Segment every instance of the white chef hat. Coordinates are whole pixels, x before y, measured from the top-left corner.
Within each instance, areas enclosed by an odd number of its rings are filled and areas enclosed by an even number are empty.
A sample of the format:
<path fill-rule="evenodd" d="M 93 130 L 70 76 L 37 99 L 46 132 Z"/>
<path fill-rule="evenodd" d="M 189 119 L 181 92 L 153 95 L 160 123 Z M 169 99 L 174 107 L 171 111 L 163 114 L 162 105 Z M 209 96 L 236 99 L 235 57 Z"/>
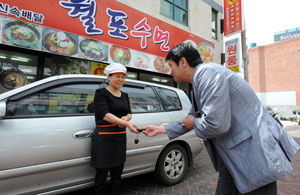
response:
<path fill-rule="evenodd" d="M 127 75 L 127 70 L 125 66 L 119 63 L 112 63 L 108 65 L 104 70 L 104 74 L 107 76 L 111 75 L 109 74 L 118 73 L 125 73 L 123 74 Z"/>

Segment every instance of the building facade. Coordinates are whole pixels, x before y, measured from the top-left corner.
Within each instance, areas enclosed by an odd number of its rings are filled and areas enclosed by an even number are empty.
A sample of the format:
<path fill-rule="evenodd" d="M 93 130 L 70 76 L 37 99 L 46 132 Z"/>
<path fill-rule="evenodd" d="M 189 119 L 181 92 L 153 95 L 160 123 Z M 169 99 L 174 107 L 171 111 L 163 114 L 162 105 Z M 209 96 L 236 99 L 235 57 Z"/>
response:
<path fill-rule="evenodd" d="M 196 47 L 205 62 L 214 61 L 220 63 L 223 46 L 223 36 L 221 32 L 220 21 L 223 17 L 222 0 L 142 0 L 121 0 L 117 1 L 101 0 L 83 0 L 79 1 L 69 0 L 42 0 L 38 1 L 32 0 L 23 1 L 13 0 L 6 2 L 0 0 L 0 24 L 1 28 L 0 47 L 0 93 L 13 89 L 50 76 L 65 74 L 90 74 L 103 75 L 104 68 L 111 62 L 118 62 L 124 64 L 128 69 L 128 78 L 158 83 L 177 87 L 190 91 L 190 86 L 183 83 L 175 83 L 170 74 L 170 68 L 164 59 L 170 49 L 177 44 L 184 42 L 191 44 Z"/>
<path fill-rule="evenodd" d="M 281 107 L 288 109 L 283 111 L 287 115 L 292 113 L 292 110 L 296 110 L 300 105 L 300 66 L 300 38 L 294 38 L 267 45 L 255 47 L 248 50 L 249 59 L 249 63 L 248 67 L 249 71 L 249 82 L 251 86 L 255 91 L 262 102 L 266 105 Z"/>

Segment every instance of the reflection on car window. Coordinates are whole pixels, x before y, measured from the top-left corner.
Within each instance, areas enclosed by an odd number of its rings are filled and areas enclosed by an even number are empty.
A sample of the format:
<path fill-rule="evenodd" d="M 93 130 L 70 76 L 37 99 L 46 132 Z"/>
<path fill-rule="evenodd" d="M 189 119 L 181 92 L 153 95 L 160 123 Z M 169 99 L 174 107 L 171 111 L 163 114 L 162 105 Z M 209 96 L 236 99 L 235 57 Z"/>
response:
<path fill-rule="evenodd" d="M 172 90 L 161 88 L 156 87 L 156 89 L 159 94 L 161 98 L 165 108 L 169 111 L 177 110 L 181 110 L 182 108 L 182 106 L 179 98 L 176 92 Z"/>
<path fill-rule="evenodd" d="M 30 116 L 49 115 L 75 114 L 85 113 L 89 113 L 88 109 L 88 105 L 92 103 L 94 98 L 94 91 L 100 86 L 97 84 L 69 84 L 41 91 L 35 93 L 17 100 L 12 101 L 8 100 L 7 107 L 7 116 L 25 116 L 32 115 Z"/>
<path fill-rule="evenodd" d="M 121 90 L 126 93 L 128 93 L 130 101 L 131 109 L 132 113 L 151 112 L 157 112 L 162 110 L 161 107 L 159 100 L 155 94 L 151 87 L 136 87 L 138 88 L 132 87 L 124 86 Z"/>

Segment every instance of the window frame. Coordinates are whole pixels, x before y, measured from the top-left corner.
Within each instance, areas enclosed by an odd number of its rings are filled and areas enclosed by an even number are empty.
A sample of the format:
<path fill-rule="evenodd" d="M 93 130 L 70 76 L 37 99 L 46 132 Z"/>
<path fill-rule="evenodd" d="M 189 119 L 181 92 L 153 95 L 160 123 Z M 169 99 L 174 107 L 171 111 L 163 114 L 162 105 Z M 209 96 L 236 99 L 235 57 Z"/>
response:
<path fill-rule="evenodd" d="M 46 91 L 51 89 L 56 88 L 67 85 L 86 84 L 90 84 L 97 85 L 101 86 L 103 84 L 104 80 L 98 79 L 79 79 L 81 78 L 76 79 L 72 78 L 73 79 L 66 79 L 58 80 L 40 85 L 29 89 L 18 94 L 16 94 L 12 96 L 7 99 L 6 103 L 7 105 L 10 101 L 14 101 L 29 97 L 34 94 L 40 92 Z M 9 116 L 5 116 L 4 119 L 9 119 L 36 118 L 42 118 L 59 117 L 80 116 L 85 116 L 94 115 L 94 113 L 66 113 L 62 114 L 56 114 L 26 115 Z"/>
<path fill-rule="evenodd" d="M 161 101 L 160 96 L 159 97 L 156 91 L 152 85 L 146 85 L 134 83 L 129 82 L 125 82 L 125 84 L 120 90 L 126 93 L 128 93 L 129 96 L 131 94 L 127 92 L 127 91 L 122 88 L 124 87 L 131 88 L 135 88 L 144 90 L 146 88 L 150 88 L 157 99 L 157 102 L 158 100 L 160 110 L 156 110 L 150 111 L 145 110 L 145 112 L 142 112 L 132 111 L 132 109 L 131 107 L 132 114 L 137 114 L 154 113 L 165 112 L 167 111 L 164 107 Z M 131 100 L 130 103 L 131 105 Z"/>
<path fill-rule="evenodd" d="M 174 90 L 154 85 L 148 85 L 126 81 L 124 87 L 135 88 L 146 88 L 144 87 L 150 88 L 157 99 L 160 109 L 151 111 L 139 112 L 133 112 L 133 114 L 157 113 L 165 112 L 178 111 L 183 109 L 181 100 L 176 90 Z M 103 87 L 103 83 L 104 85 L 106 81 L 105 79 L 80 78 L 79 78 L 68 78 L 64 79 L 61 79 L 39 85 L 16 94 L 6 99 L 6 103 L 12 101 L 14 102 L 21 99 L 27 98 L 37 93 L 44 92 L 56 88 L 63 86 L 69 85 L 84 84 L 98 85 L 99 87 Z M 94 113 L 90 112 L 90 113 L 85 112 L 83 113 L 73 113 L 53 114 L 49 114 L 27 115 L 5 116 L 4 119 L 16 119 L 45 118 L 78 116 L 94 116 Z M 165 104 L 160 93 L 159 93 L 158 89 L 168 90 L 175 93 L 179 101 L 181 109 L 168 109 Z"/>
<path fill-rule="evenodd" d="M 168 16 L 164 15 L 161 10 L 162 10 L 161 3 L 160 4 L 160 14 L 173 20 L 183 25 L 187 26 L 189 25 L 188 8 L 188 0 L 186 0 L 186 8 L 184 8 L 180 6 L 176 5 L 175 0 L 169 1 L 171 0 L 160 0 L 160 2 L 166 2 L 171 5 L 172 5 L 172 11 L 173 15 L 171 17 L 169 13 Z M 177 21 L 175 18 L 175 8 L 177 8 L 186 13 L 186 20 L 185 24 L 184 22 Z"/>
<path fill-rule="evenodd" d="M 212 19 L 211 23 L 215 22 L 214 29 L 212 25 L 212 37 L 214 40 L 218 40 L 218 11 L 213 8 L 212 9 Z M 212 20 L 215 19 L 215 21 Z M 214 36 L 215 33 L 215 38 Z"/>
<path fill-rule="evenodd" d="M 159 97 L 159 101 L 161 102 L 161 106 L 162 105 L 165 112 L 179 111 L 183 109 L 182 103 L 180 98 L 177 92 L 174 90 L 162 87 L 155 86 L 153 87 L 155 91 L 157 96 Z M 181 109 L 169 109 L 164 102 L 165 102 L 164 98 L 162 96 L 159 92 L 159 90 L 167 90 L 175 93 L 178 100 L 179 100 L 180 108 Z"/>

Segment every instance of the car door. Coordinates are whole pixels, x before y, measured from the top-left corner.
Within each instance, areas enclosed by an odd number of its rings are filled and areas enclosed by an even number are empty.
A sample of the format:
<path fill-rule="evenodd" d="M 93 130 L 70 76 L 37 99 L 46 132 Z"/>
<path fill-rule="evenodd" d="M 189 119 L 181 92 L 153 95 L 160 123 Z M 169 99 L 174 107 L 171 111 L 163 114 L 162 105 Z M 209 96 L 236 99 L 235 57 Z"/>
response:
<path fill-rule="evenodd" d="M 154 90 L 153 91 L 153 86 L 127 82 L 125 86 L 121 90 L 129 94 L 129 96 L 132 114 L 132 122 L 136 124 L 140 127 L 144 127 L 149 124 L 156 125 L 161 125 L 170 123 L 170 118 L 167 112 L 163 108 L 160 100 Z M 147 137 L 141 133 L 137 135 L 128 131 L 127 136 L 127 156 L 124 171 L 125 174 L 131 172 L 152 169 L 155 167 L 156 161 L 161 150 L 169 141 L 167 135 L 159 135 L 155 137 Z M 138 143 L 134 141 L 139 139 Z"/>
<path fill-rule="evenodd" d="M 186 95 L 183 91 L 179 89 L 175 90 L 167 88 L 159 87 L 154 87 L 157 92 L 159 96 L 164 107 L 168 113 L 171 119 L 171 123 L 178 121 L 182 121 L 188 114 L 190 110 L 191 106 L 191 105 L 190 101 Z M 195 131 L 191 131 L 179 137 L 182 139 L 189 139 L 195 137 Z"/>
<path fill-rule="evenodd" d="M 173 122 L 179 121 L 184 119 L 185 115 L 187 115 L 187 111 L 183 110 L 184 108 L 180 99 L 177 92 L 173 90 L 165 88 L 159 87 L 155 87 L 155 89 L 157 92 L 165 109 L 169 114 L 172 121 Z"/>
<path fill-rule="evenodd" d="M 95 126 L 94 114 L 88 112 L 88 106 L 93 100 L 95 90 L 99 87 L 99 82 L 65 81 L 61 80 L 50 84 L 46 83 L 48 87 L 40 86 L 25 92 L 17 94 L 8 98 L 7 105 L 6 117 L 0 120 L 0 185 L 1 193 L 6 194 L 16 194 L 30 192 L 36 193 L 51 190 L 92 182 L 94 175 L 94 169 L 89 167 L 90 153 L 90 135 Z"/>

